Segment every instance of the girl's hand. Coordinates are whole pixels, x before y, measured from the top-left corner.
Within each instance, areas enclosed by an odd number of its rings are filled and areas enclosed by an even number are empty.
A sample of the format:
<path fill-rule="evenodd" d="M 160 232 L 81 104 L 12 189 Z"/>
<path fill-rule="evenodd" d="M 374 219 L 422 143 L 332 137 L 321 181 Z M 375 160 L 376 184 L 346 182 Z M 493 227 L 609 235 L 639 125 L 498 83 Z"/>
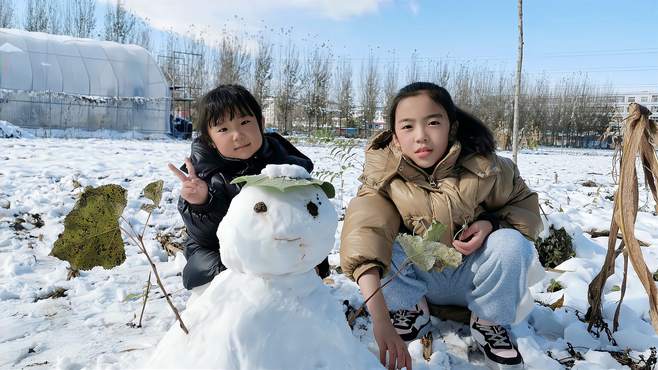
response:
<path fill-rule="evenodd" d="M 182 186 L 181 192 L 180 194 L 183 199 L 189 203 L 195 205 L 205 204 L 208 199 L 208 185 L 202 180 L 196 176 L 196 173 L 189 157 L 185 159 L 185 163 L 188 170 L 189 174 L 187 175 L 172 164 L 168 162 L 168 168 L 180 179 Z"/>
<path fill-rule="evenodd" d="M 484 220 L 480 220 L 474 222 L 460 234 L 460 236 L 452 242 L 455 249 L 464 255 L 470 255 L 481 247 L 488 235 L 492 232 L 493 228 L 491 222 Z"/>
<path fill-rule="evenodd" d="M 367 306 L 369 312 L 372 318 L 374 335 L 380 352 L 380 362 L 386 366 L 388 352 L 388 358 L 389 370 L 401 369 L 405 367 L 409 370 L 412 370 L 412 364 L 410 355 L 405 342 L 399 336 L 390 320 L 389 312 L 380 288 L 380 277 L 378 269 L 374 267 L 364 272 L 358 279 L 357 283 L 365 299 L 368 299 Z"/>
<path fill-rule="evenodd" d="M 380 361 L 385 367 L 387 360 L 387 352 L 388 354 L 388 369 L 391 370 L 401 369 L 406 367 L 407 370 L 412 370 L 412 361 L 405 342 L 401 338 L 389 320 L 373 321 L 373 330 L 374 336 L 379 348 L 380 354 Z"/>

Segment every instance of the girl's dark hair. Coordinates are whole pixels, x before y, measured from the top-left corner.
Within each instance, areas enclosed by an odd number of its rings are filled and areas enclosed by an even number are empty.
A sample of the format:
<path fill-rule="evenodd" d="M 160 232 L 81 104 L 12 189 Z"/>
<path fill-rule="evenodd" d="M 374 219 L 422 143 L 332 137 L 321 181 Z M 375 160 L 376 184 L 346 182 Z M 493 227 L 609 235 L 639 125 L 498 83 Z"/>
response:
<path fill-rule="evenodd" d="M 197 105 L 198 117 L 194 125 L 196 130 L 200 133 L 201 137 L 210 143 L 209 128 L 217 126 L 227 116 L 231 119 L 237 116 L 255 116 L 262 133 L 263 130 L 263 122 L 262 109 L 252 94 L 247 89 L 240 85 L 228 84 L 224 85 L 220 85 L 207 93 L 198 100 Z"/>
<path fill-rule="evenodd" d="M 398 104 L 404 98 L 425 94 L 431 98 L 434 102 L 440 105 L 446 110 L 451 126 L 451 133 L 450 144 L 456 140 L 460 142 L 462 146 L 460 157 L 473 153 L 487 155 L 495 152 L 495 142 L 492 131 L 479 119 L 457 107 L 454 103 L 448 91 L 444 88 L 433 83 L 427 82 L 414 82 L 400 89 L 392 102 L 389 113 L 388 128 L 392 134 L 395 134 L 395 115 Z M 456 134 L 453 129 L 456 122 L 457 128 Z"/>

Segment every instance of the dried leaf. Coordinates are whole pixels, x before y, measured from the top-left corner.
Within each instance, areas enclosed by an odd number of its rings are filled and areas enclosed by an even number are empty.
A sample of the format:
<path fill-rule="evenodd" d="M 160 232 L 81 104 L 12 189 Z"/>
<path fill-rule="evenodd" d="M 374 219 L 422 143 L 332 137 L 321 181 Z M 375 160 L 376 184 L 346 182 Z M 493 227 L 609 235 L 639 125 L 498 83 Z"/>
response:
<path fill-rule="evenodd" d="M 161 200 L 163 188 L 163 184 L 164 184 L 163 180 L 157 180 L 149 184 L 143 189 L 143 193 L 146 198 L 150 199 L 153 203 L 153 209 L 159 207 Z M 143 206 L 142 207 L 143 210 L 152 211 L 152 209 L 148 210 Z"/>
<path fill-rule="evenodd" d="M 421 338 L 421 343 L 423 347 L 423 357 L 426 361 L 430 362 L 431 356 L 433 352 L 432 347 L 433 337 L 431 332 L 428 332 L 426 335 Z"/>
<path fill-rule="evenodd" d="M 152 212 L 155 208 L 156 210 L 157 206 L 153 204 L 142 204 L 140 207 L 140 209 L 145 211 L 146 212 Z"/>
<path fill-rule="evenodd" d="M 623 243 L 632 265 L 638 276 L 648 296 L 650 316 L 654 331 L 658 332 L 658 292 L 651 273 L 648 269 L 638 242 L 635 236 L 635 225 L 638 209 L 638 178 L 636 168 L 636 161 L 639 153 L 642 158 L 643 166 L 654 200 L 658 200 L 656 192 L 656 175 L 658 175 L 658 160 L 649 137 L 653 127 L 648 118 L 650 111 L 645 107 L 633 102 L 629 107 L 629 116 L 625 125 L 626 131 L 624 135 L 619 176 L 619 185 L 614 200 L 614 209 L 611 226 L 607 255 L 602 269 L 590 284 L 588 294 L 588 300 L 590 304 L 587 316 L 589 322 L 588 330 L 592 330 L 594 324 L 602 321 L 601 297 L 605 280 L 614 273 L 614 258 L 616 254 L 615 246 L 617 231 L 621 231 Z M 615 317 L 614 328 L 618 327 L 618 317 Z"/>
<path fill-rule="evenodd" d="M 560 298 L 549 306 L 553 311 L 559 308 L 563 307 L 564 301 L 564 296 L 563 294 Z"/>
<path fill-rule="evenodd" d="M 101 266 L 107 269 L 120 265 L 126 258 L 124 246 L 118 219 L 122 214 L 127 203 L 126 190 L 118 185 L 110 184 L 94 188 L 90 187 L 86 188 L 70 213 L 64 219 L 64 230 L 58 237 L 50 254 L 62 260 L 69 261 L 73 270 L 89 270 L 97 266 Z"/>

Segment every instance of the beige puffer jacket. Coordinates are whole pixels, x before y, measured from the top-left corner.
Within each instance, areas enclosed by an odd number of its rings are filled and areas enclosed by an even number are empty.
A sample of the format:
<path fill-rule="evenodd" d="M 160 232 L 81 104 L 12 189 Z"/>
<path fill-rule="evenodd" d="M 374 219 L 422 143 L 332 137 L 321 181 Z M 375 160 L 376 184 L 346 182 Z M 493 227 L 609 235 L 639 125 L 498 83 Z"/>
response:
<path fill-rule="evenodd" d="M 373 267 L 377 267 L 383 276 L 389 269 L 394 239 L 402 226 L 421 236 L 434 219 L 449 227 L 441 239 L 444 244 L 451 245 L 453 235 L 465 224 L 473 222 L 482 212 L 492 212 L 500 219 L 500 227 L 513 227 L 533 241 L 543 228 L 539 213 L 538 196 L 526 186 L 515 164 L 509 159 L 492 154 L 487 157 L 475 154 L 459 158 L 461 146 L 457 141 L 450 147 L 448 153 L 436 166 L 432 174 L 428 174 L 403 156 L 390 140 L 390 134 L 382 133 L 373 139 L 366 150 L 364 171 L 360 178 L 362 184 L 356 196 L 348 206 L 341 235 L 340 257 L 342 270 L 350 279 L 357 280 L 362 273 Z"/>

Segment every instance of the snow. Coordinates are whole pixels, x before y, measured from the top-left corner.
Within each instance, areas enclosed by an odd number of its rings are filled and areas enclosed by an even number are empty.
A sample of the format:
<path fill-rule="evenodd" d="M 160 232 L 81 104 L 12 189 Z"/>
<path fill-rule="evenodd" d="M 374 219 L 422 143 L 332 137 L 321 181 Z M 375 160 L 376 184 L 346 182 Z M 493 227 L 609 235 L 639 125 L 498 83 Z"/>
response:
<path fill-rule="evenodd" d="M 142 231 L 147 214 L 140 210 L 140 193 L 144 186 L 157 179 L 164 179 L 162 207 L 155 210 L 145 230 L 145 239 L 174 305 L 187 316 L 196 304 L 188 303 L 191 293 L 184 289 L 179 275 L 184 265 L 184 256 L 167 257 L 154 237 L 159 233 L 179 235 L 183 225 L 175 207 L 181 186 L 167 168 L 167 161 L 180 162 L 189 154 L 189 142 L 142 140 L 10 138 L 0 140 L 0 313 L 0 368 L 119 369 L 137 368 L 154 353 L 156 346 L 175 323 L 174 316 L 153 279 L 141 327 L 135 327 L 142 309 L 143 293 L 150 269 L 145 258 L 126 237 L 126 262 L 112 270 L 96 268 L 66 281 L 68 263 L 48 255 L 63 226 L 63 220 L 84 187 L 115 183 L 128 189 L 128 204 L 122 216 L 137 230 Z M 618 345 L 614 346 L 603 332 L 598 338 L 586 331 L 586 324 L 580 321 L 587 309 L 587 286 L 603 265 L 608 237 L 592 238 L 586 232 L 593 229 L 609 229 L 613 203 L 610 199 L 616 188 L 611 172 L 613 152 L 605 151 L 543 148 L 535 151 L 524 151 L 519 155 L 520 171 L 529 186 L 539 192 L 541 207 L 546 214 L 545 225 L 563 226 L 575 237 L 576 257 L 559 266 L 530 289 L 535 301 L 550 304 L 564 296 L 564 306 L 554 311 L 536 302 L 528 318 L 511 328 L 529 369 L 558 369 L 565 368 L 552 358 L 566 358 L 569 342 L 585 359 L 576 361 L 574 369 L 623 368 L 605 350 L 630 350 L 633 358 L 648 357 L 650 346 L 658 346 L 658 338 L 650 324 L 646 294 L 634 271 L 629 267 L 628 284 L 620 316 L 620 330 L 612 334 Z M 410 344 L 415 369 L 483 369 L 483 357 L 472 350 L 473 344 L 466 326 L 433 319 L 434 353 L 429 363 L 423 360 L 418 340 Z M 331 202 L 340 216 L 358 188 L 359 168 L 342 169 L 343 163 L 331 156 L 331 146 L 308 143 L 297 146 L 316 164 L 315 174 L 327 171 L 338 174 L 333 181 L 337 194 Z M 647 189 L 641 184 L 636 231 L 639 239 L 650 245 L 641 249 L 651 272 L 658 270 L 658 218 L 654 215 L 655 205 Z M 334 271 L 326 289 L 339 304 L 346 300 L 358 307 L 363 300 L 355 284 Z M 603 302 L 603 315 L 610 328 L 620 293 L 612 288 L 622 282 L 623 258 L 616 259 L 615 274 L 607 280 Z M 352 334 L 371 351 L 376 351 L 369 318 L 358 318 Z M 330 257 L 331 264 L 338 264 L 338 241 L 342 224 L 339 220 Z M 551 278 L 560 281 L 566 289 L 552 293 L 545 292 Z M 44 298 L 58 288 L 66 289 L 62 298 Z M 33 214 L 39 214 L 44 223 L 40 228 L 34 224 Z M 335 337 L 327 336 L 328 347 L 341 345 L 333 342 Z M 585 180 L 595 181 L 596 187 L 581 186 Z M 356 163 L 363 160 L 362 150 L 357 150 Z"/>
<path fill-rule="evenodd" d="M 4 42 L 0 47 L 0 52 L 10 53 L 19 52 L 19 53 L 24 51 L 23 50 L 16 46 L 8 42 Z"/>
<path fill-rule="evenodd" d="M 302 167 L 294 165 L 289 165 L 286 164 L 282 165 L 268 165 L 263 169 L 262 174 L 267 176 L 271 178 L 278 177 L 282 177 L 302 179 L 311 177 L 311 175 Z"/>
<path fill-rule="evenodd" d="M 25 130 L 6 121 L 0 120 L 0 138 L 26 138 L 33 137 L 33 135 L 29 133 Z"/>

